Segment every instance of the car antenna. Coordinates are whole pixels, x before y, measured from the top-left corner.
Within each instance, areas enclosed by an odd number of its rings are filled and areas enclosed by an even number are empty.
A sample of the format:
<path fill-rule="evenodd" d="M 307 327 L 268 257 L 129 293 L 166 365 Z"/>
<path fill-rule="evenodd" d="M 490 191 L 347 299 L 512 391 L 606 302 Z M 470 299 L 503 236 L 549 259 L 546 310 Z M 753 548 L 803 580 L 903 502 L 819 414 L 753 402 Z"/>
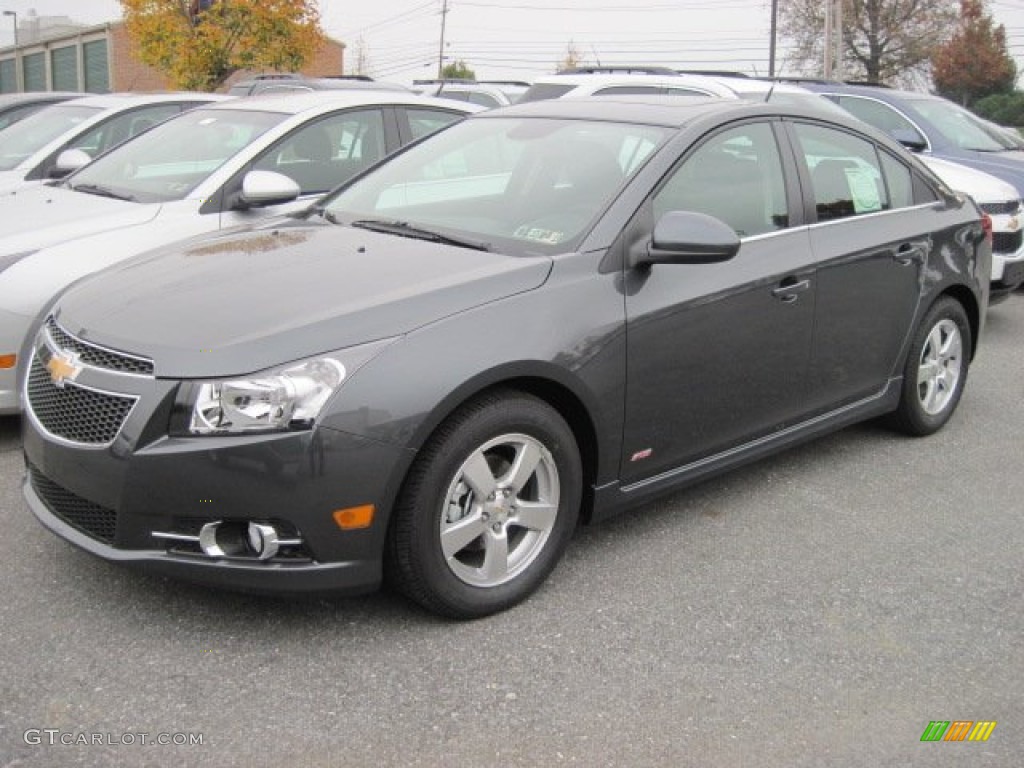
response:
<path fill-rule="evenodd" d="M 776 88 L 776 83 L 777 82 L 773 81 L 765 97 L 764 102 L 766 103 L 770 102 L 775 86 Z"/>

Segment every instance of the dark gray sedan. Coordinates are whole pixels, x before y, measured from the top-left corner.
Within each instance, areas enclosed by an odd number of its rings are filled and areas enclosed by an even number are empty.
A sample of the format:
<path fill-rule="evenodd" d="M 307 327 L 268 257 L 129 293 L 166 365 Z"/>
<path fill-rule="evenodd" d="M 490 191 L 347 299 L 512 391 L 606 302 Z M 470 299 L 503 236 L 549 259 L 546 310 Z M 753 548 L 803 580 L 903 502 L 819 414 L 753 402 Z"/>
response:
<path fill-rule="evenodd" d="M 598 101 L 542 102 L 482 113 L 413 146 L 298 217 L 166 249 L 93 277 L 67 292 L 42 320 L 23 379 L 27 502 L 40 521 L 60 536 L 101 557 L 212 585 L 268 592 L 367 591 L 386 579 L 428 609 L 454 617 L 483 616 L 524 600 L 554 568 L 579 520 L 593 522 L 681 486 L 856 421 L 884 415 L 905 432 L 923 436 L 940 429 L 956 410 L 984 322 L 991 253 L 990 234 L 976 205 L 952 192 L 890 139 L 850 122 L 758 103 L 603 98 Z"/>

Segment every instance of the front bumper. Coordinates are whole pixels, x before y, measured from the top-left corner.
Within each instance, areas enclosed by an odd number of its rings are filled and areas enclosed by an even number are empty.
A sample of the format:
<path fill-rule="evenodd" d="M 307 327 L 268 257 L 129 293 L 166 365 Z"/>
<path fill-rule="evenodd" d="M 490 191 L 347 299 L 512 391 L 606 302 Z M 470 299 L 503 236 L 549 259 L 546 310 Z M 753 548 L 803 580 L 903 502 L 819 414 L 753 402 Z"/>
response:
<path fill-rule="evenodd" d="M 179 383 L 133 373 L 115 372 L 86 364 L 76 377 L 54 385 L 37 355 L 50 354 L 38 345 L 29 361 L 24 391 L 23 446 L 27 467 L 23 493 L 30 509 L 43 525 L 71 543 L 105 559 L 204 584 L 265 593 L 327 592 L 352 593 L 372 591 L 381 580 L 382 556 L 396 473 L 405 467 L 410 455 L 403 449 L 327 428 L 251 435 L 177 437 L 169 435 Z M 243 550 L 228 556 L 211 556 L 199 544 L 182 542 L 211 523 L 244 529 L 251 522 L 276 526 L 287 540 L 297 540 L 266 560 Z M 373 504 L 377 511 L 370 527 L 344 530 L 335 522 L 334 511 Z M 108 401 L 135 397 L 122 421 L 104 437 L 99 415 L 108 411 Z M 91 397 L 88 408 L 77 407 L 77 397 Z M 62 398 L 72 398 L 62 413 Z"/>

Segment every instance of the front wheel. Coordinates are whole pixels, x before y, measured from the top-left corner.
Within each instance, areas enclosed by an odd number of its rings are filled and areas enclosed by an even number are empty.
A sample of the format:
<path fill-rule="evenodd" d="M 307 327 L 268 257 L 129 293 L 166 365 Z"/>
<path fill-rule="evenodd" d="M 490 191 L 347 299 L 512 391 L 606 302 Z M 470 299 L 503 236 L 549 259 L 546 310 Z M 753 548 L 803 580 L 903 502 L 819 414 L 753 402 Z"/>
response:
<path fill-rule="evenodd" d="M 934 304 L 925 316 L 912 341 L 905 368 L 901 401 L 894 416 L 896 425 L 904 432 L 917 436 L 929 435 L 937 431 L 950 419 L 958 404 L 966 381 L 972 345 L 971 329 L 965 312 L 961 304 L 951 297 L 943 297 Z"/>
<path fill-rule="evenodd" d="M 433 612 L 456 618 L 476 618 L 503 610 L 526 598 L 539 587 L 557 563 L 570 538 L 577 519 L 582 490 L 582 469 L 575 437 L 563 418 L 545 402 L 524 393 L 510 391 L 488 394 L 460 408 L 438 430 L 418 457 L 403 487 L 389 533 L 387 564 L 388 580 L 409 597 Z"/>

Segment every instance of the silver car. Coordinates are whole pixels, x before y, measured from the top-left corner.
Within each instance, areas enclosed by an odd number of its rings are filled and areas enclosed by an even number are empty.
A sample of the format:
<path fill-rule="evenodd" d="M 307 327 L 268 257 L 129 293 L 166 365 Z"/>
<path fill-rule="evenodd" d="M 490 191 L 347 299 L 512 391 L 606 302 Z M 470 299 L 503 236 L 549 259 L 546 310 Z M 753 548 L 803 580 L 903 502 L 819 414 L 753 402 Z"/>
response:
<path fill-rule="evenodd" d="M 62 289 L 79 278 L 157 246 L 302 208 L 311 200 L 357 174 L 397 148 L 480 109 L 474 105 L 395 92 L 333 91 L 237 99 L 196 109 L 160 125 L 82 168 L 57 186 L 40 186 L 0 200 L 0 215 L 5 223 L 0 241 L 0 413 L 17 412 L 19 400 L 15 380 L 18 351 L 35 316 Z"/>

